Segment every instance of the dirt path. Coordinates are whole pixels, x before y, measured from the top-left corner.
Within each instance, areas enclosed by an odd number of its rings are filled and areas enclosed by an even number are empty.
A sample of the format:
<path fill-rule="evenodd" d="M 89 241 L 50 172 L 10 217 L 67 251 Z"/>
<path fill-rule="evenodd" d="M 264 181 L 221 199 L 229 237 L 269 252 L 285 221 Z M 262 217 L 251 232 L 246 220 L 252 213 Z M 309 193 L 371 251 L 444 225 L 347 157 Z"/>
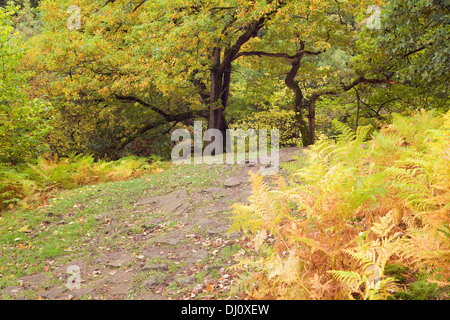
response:
<path fill-rule="evenodd" d="M 246 202 L 251 190 L 248 175 L 248 170 L 257 171 L 258 166 L 248 165 L 231 166 L 218 173 L 212 186 L 201 188 L 176 187 L 168 193 L 155 196 L 153 190 L 129 199 L 130 208 L 122 209 L 120 205 L 113 211 L 92 215 L 99 225 L 94 234 L 83 244 L 84 250 L 71 255 L 70 261 L 57 257 L 48 261 L 48 271 L 21 277 L 17 286 L 10 286 L 3 289 L 2 293 L 16 299 L 27 299 L 26 292 L 34 291 L 38 298 L 47 299 L 239 299 L 229 290 L 235 275 L 229 268 L 233 265 L 235 256 L 245 251 L 245 241 L 241 235 L 226 236 L 231 223 L 229 219 L 231 211 L 230 205 L 237 202 Z M 299 148 L 280 149 L 280 162 L 290 161 Z"/>

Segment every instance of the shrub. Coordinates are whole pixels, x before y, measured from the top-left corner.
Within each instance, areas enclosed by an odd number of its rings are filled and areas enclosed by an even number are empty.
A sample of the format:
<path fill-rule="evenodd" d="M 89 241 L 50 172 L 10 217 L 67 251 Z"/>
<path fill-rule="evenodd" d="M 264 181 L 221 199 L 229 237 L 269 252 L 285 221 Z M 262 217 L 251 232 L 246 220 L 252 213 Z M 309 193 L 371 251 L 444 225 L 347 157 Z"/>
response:
<path fill-rule="evenodd" d="M 57 157 L 50 158 L 40 157 L 34 165 L 12 167 L 4 165 L 0 167 L 0 210 L 3 210 L 15 204 L 19 204 L 26 206 L 39 200 L 43 199 L 47 196 L 49 191 L 57 189 L 69 189 L 79 187 L 84 185 L 110 181 L 118 181 L 140 176 L 147 173 L 154 173 L 162 170 L 159 160 L 149 164 L 148 159 L 131 156 L 123 158 L 113 162 L 101 161 L 95 162 L 93 157 L 88 155 L 74 155 L 67 158 L 58 159 Z"/>

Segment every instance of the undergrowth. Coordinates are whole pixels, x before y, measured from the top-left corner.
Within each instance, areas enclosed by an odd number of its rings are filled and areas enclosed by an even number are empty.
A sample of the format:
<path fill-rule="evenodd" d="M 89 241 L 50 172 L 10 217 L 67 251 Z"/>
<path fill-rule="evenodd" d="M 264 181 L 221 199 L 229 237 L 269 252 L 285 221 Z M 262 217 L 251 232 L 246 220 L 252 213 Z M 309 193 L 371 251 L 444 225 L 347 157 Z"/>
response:
<path fill-rule="evenodd" d="M 448 295 L 450 268 L 450 224 L 450 113 L 443 115 L 422 111 L 412 116 L 394 115 L 392 124 L 383 125 L 380 131 L 373 132 L 369 138 L 371 127 L 362 127 L 355 133 L 343 124 L 335 123 L 342 133 L 336 141 L 328 139 L 322 140 L 308 150 L 301 163 L 288 167 L 292 171 L 288 180 L 278 179 L 278 187 L 270 188 L 258 174 L 251 174 L 253 190 L 248 205 L 235 204 L 231 233 L 242 230 L 248 233 L 253 245 L 254 255 L 241 260 L 235 267 L 243 273 L 238 287 L 251 299 L 386 299 L 395 297 L 401 299 L 420 296 L 407 290 L 415 290 L 414 285 L 406 287 L 386 271 L 386 266 L 393 264 L 421 271 L 420 286 L 425 287 L 424 281 L 432 284 L 433 294 L 441 291 L 440 299 Z"/>
<path fill-rule="evenodd" d="M 156 159 L 150 163 L 147 158 L 132 157 L 134 156 L 122 158 L 116 161 L 94 161 L 93 157 L 89 155 L 74 155 L 69 157 L 59 159 L 56 157 L 40 157 L 35 164 L 29 164 L 22 166 L 9 166 L 0 163 L 0 213 L 4 210 L 13 208 L 17 206 L 27 207 L 46 200 L 49 196 L 50 192 L 57 190 L 64 190 L 76 188 L 84 185 L 93 184 L 110 181 L 118 181 L 138 177 L 146 173 L 154 173 L 162 171 L 162 163 Z"/>

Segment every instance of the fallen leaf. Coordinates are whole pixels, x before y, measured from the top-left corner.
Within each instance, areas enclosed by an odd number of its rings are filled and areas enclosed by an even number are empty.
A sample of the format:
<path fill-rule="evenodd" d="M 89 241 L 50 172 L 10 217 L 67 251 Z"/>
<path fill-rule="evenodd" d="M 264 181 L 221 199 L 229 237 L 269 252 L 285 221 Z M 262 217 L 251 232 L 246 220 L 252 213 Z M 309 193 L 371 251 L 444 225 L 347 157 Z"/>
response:
<path fill-rule="evenodd" d="M 19 232 L 24 232 L 28 233 L 31 232 L 31 229 L 29 229 L 29 225 L 26 225 L 19 229 Z"/>

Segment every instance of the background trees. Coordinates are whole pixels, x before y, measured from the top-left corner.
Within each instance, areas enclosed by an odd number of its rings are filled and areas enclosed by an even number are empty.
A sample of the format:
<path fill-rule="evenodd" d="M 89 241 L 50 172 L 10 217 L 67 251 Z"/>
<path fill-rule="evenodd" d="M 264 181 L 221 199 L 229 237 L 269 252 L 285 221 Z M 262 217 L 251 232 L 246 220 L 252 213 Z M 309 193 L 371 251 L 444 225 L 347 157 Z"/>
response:
<path fill-rule="evenodd" d="M 282 112 L 295 121 L 299 131 L 297 140 L 303 145 L 313 144 L 318 134 L 333 134 L 331 120 L 336 117 L 354 127 L 384 119 L 393 111 L 406 111 L 423 107 L 447 109 L 448 71 L 447 18 L 449 5 L 441 1 L 368 1 L 362 0 L 340 1 L 203 1 L 104 1 L 82 0 L 77 3 L 80 9 L 80 29 L 68 29 L 67 22 L 74 15 L 66 10 L 73 3 L 63 0 L 43 0 L 34 12 L 35 3 L 24 2 L 22 10 L 14 18 L 16 30 L 22 33 L 24 55 L 20 65 L 22 72 L 29 74 L 30 98 L 46 99 L 52 106 L 52 131 L 46 139 L 53 151 L 61 155 L 73 152 L 94 154 L 98 158 L 118 158 L 128 153 L 169 155 L 170 146 L 169 132 L 179 126 L 190 126 L 195 119 L 204 119 L 209 127 L 223 130 L 245 118 L 251 122 L 258 112 Z"/>

